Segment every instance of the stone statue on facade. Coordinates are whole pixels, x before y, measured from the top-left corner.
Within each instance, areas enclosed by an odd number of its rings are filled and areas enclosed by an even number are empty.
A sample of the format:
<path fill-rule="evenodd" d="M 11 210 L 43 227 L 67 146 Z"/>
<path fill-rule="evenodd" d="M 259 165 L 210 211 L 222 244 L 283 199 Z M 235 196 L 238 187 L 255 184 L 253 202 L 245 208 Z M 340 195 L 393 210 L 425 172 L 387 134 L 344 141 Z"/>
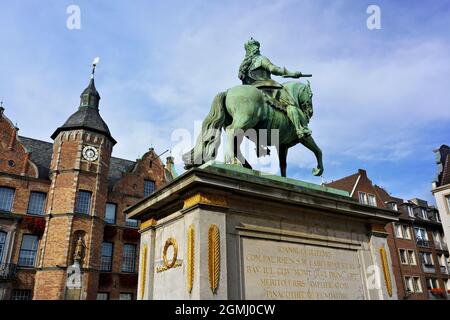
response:
<path fill-rule="evenodd" d="M 76 245 L 73 259 L 76 261 L 80 262 L 82 259 L 84 255 L 84 250 L 86 246 L 85 245 L 83 240 L 81 236 L 77 239 Z"/>
<path fill-rule="evenodd" d="M 216 157 L 221 138 L 221 130 L 225 128 L 227 140 L 225 147 L 225 163 L 240 164 L 247 168 L 252 168 L 240 151 L 240 145 L 244 136 L 255 143 L 258 157 L 267 155 L 268 146 L 276 146 L 279 158 L 281 175 L 286 177 L 287 157 L 288 149 L 300 143 L 313 152 L 317 161 L 317 167 L 312 170 L 313 175 L 320 176 L 323 172 L 322 152 L 315 142 L 308 124 L 313 114 L 312 93 L 309 81 L 305 84 L 298 81 L 292 81 L 281 84 L 271 79 L 271 75 L 277 75 L 289 78 L 299 78 L 311 75 L 304 75 L 300 72 L 290 72 L 285 68 L 281 68 L 271 63 L 269 59 L 260 54 L 260 43 L 252 38 L 245 45 L 246 55 L 239 69 L 239 78 L 243 84 L 231 88 L 215 96 L 210 112 L 203 122 L 201 132 L 193 149 L 182 156 L 186 169 L 198 166 Z M 252 129 L 260 134 L 249 134 Z M 266 133 L 265 137 L 261 136 L 261 132 Z"/>

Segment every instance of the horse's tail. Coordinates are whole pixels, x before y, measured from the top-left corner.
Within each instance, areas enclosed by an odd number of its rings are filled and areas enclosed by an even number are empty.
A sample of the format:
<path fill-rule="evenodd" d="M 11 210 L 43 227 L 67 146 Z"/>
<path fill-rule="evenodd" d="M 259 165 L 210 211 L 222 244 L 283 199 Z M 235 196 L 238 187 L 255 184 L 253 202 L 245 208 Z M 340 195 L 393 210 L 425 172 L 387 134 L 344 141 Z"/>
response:
<path fill-rule="evenodd" d="M 198 166 L 210 160 L 212 160 L 217 156 L 217 152 L 221 139 L 221 130 L 224 126 L 227 118 L 227 113 L 225 103 L 226 92 L 222 92 L 217 94 L 212 103 L 211 110 L 203 122 L 202 127 L 202 131 L 197 139 L 196 144 L 193 149 L 183 155 L 183 160 L 185 164 L 185 169 L 189 169 L 193 167 Z"/>

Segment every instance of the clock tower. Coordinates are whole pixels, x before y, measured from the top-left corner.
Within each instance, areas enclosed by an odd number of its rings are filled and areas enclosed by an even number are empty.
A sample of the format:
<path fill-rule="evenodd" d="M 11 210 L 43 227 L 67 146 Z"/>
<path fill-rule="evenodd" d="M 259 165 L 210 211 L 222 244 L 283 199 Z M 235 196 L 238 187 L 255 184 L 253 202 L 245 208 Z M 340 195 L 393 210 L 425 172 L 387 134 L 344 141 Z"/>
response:
<path fill-rule="evenodd" d="M 94 79 L 95 63 L 87 89 L 82 92 L 78 110 L 60 127 L 50 136 L 54 140 L 50 174 L 51 184 L 47 198 L 46 227 L 41 244 L 35 282 L 34 299 L 54 300 L 61 299 L 95 299 L 97 294 L 101 249 L 104 227 L 104 215 L 108 190 L 107 181 L 112 150 L 116 142 L 99 113 L 100 96 L 95 86 Z M 76 263 L 79 267 L 77 275 L 78 283 L 70 283 L 69 269 Z"/>

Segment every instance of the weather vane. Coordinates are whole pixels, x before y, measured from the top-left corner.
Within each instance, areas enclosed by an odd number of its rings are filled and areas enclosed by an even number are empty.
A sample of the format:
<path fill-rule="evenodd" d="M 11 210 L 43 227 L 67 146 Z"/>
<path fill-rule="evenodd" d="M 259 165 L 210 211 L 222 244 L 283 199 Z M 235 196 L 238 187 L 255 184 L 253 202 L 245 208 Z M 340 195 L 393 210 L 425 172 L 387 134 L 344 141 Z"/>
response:
<path fill-rule="evenodd" d="M 96 67 L 98 64 L 100 60 L 100 59 L 101 58 L 97 57 L 95 58 L 94 59 L 92 64 L 93 68 L 92 71 L 91 78 L 94 78 L 95 71 Z"/>

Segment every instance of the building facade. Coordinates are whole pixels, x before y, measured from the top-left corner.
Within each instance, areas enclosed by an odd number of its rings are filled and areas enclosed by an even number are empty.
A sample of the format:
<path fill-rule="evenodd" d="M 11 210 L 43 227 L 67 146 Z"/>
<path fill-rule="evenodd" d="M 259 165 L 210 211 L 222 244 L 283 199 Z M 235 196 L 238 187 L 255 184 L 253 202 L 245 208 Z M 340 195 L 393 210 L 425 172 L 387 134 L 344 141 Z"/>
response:
<path fill-rule="evenodd" d="M 425 200 L 415 199 L 405 201 L 399 198 L 393 197 L 384 189 L 372 183 L 365 170 L 360 169 L 357 173 L 326 184 L 328 186 L 348 191 L 350 195 L 363 204 L 394 210 L 399 213 L 399 222 L 388 224 L 385 229 L 392 260 L 392 265 L 399 299 L 421 300 L 426 299 L 448 299 L 450 295 L 449 270 L 449 252 L 438 210 L 430 205 Z"/>
<path fill-rule="evenodd" d="M 444 231 L 447 241 L 447 245 L 449 245 L 450 237 L 450 147 L 446 145 L 442 145 L 439 149 L 435 150 L 437 169 L 437 174 L 432 184 L 432 192 L 435 198 L 437 207 L 441 215 L 442 223 Z"/>
<path fill-rule="evenodd" d="M 18 130 L 6 116 L 3 105 L 0 110 L 0 298 L 21 300 L 36 299 L 136 299 L 139 240 L 138 223 L 133 220 L 127 220 L 123 210 L 174 178 L 173 158 L 168 157 L 166 166 L 152 148 L 136 161 L 112 157 L 113 146 L 117 143 L 99 113 L 100 94 L 96 91 L 93 75 L 87 88 L 83 91 L 79 108 L 61 127 L 57 128 L 52 136 L 53 143 L 20 136 Z M 81 288 L 75 296 L 68 288 L 69 270 L 78 255 L 81 269 Z"/>

